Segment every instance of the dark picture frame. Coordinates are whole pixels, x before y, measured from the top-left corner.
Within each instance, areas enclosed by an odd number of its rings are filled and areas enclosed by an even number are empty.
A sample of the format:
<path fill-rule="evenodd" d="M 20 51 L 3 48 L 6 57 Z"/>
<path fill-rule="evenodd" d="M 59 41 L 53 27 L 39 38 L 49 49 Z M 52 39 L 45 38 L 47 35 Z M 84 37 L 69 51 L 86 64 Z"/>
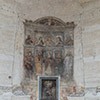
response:
<path fill-rule="evenodd" d="M 38 83 L 38 88 L 39 93 L 38 96 L 39 94 L 38 98 L 39 96 L 38 100 L 60 100 L 60 77 L 58 76 L 39 76 L 38 79 L 39 80 Z"/>

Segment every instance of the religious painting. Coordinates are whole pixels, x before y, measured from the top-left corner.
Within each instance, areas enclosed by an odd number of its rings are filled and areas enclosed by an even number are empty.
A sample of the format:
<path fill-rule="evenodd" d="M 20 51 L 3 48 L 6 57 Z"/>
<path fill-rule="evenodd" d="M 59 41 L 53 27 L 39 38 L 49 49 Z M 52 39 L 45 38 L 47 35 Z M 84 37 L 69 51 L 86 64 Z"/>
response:
<path fill-rule="evenodd" d="M 70 28 L 66 26 L 59 26 L 60 25 L 64 25 L 59 23 L 58 26 L 55 23 L 56 26 L 50 24 L 50 19 L 47 23 L 46 21 L 46 25 L 42 24 L 47 20 L 44 20 L 43 23 L 38 23 L 38 25 L 36 25 L 36 22 L 33 26 L 29 24 L 27 26 L 26 24 L 29 23 L 33 24 L 34 23 L 28 22 L 27 23 L 26 21 L 25 28 L 25 35 L 24 58 L 24 67 L 26 71 L 25 75 L 30 78 L 31 76 L 33 77 L 37 77 L 41 75 L 50 76 L 54 76 L 59 75 L 62 79 L 67 80 L 72 79 L 73 75 L 73 58 L 74 42 L 73 27 L 71 28 L 70 26 Z M 64 30 L 64 27 L 66 28 L 67 27 L 67 31 L 65 28 Z M 28 47 L 29 49 L 29 54 L 28 51 Z M 57 22 L 58 24 L 58 21 Z"/>
<path fill-rule="evenodd" d="M 61 36 L 56 36 L 56 46 L 63 46 L 63 41 Z"/>
<path fill-rule="evenodd" d="M 25 45 L 35 45 L 35 41 L 36 41 L 34 32 L 32 28 L 28 26 L 25 28 Z"/>
<path fill-rule="evenodd" d="M 55 100 L 56 98 L 56 80 L 43 80 L 42 85 L 42 98 L 45 99 Z"/>
<path fill-rule="evenodd" d="M 34 35 L 35 35 L 35 41 L 36 39 L 35 44 L 37 46 L 45 46 L 44 37 L 44 36 L 43 32 L 39 31 L 36 31 Z"/>
<path fill-rule="evenodd" d="M 27 46 L 24 50 L 24 64 L 25 72 L 25 76 L 31 78 L 33 73 L 34 73 L 34 55 L 32 51 L 33 51 L 32 48 L 28 47 Z"/>
<path fill-rule="evenodd" d="M 64 36 L 64 42 L 65 46 L 73 46 L 74 44 L 74 40 L 73 31 L 71 30 L 70 29 L 69 33 L 65 33 Z"/>
<path fill-rule="evenodd" d="M 40 46 L 41 47 L 36 47 L 35 50 L 34 62 L 35 66 L 35 74 L 38 75 L 42 75 L 44 69 L 44 65 L 45 55 L 45 48 L 44 48 Z"/>
<path fill-rule="evenodd" d="M 67 95 L 74 92 L 68 92 L 72 89 L 69 89 L 75 85 L 75 84 L 73 76 L 74 56 L 74 29 L 75 25 L 73 22 L 69 23 L 70 22 L 66 23 L 61 20 L 57 18 L 57 19 L 53 17 L 47 17 L 34 21 L 36 22 L 28 21 L 24 22 L 25 29 L 24 44 L 24 55 L 23 59 L 24 63 L 23 65 L 24 69 L 24 76 L 23 80 L 22 85 L 25 91 L 25 93 L 30 95 L 31 94 L 36 96 L 37 97 L 33 100 L 67 100 Z M 37 94 L 37 81 L 38 83 L 38 89 L 39 89 Z M 63 90 L 64 88 L 64 92 L 62 92 Z M 61 83 L 61 84 L 58 83 L 62 82 Z M 75 90 L 74 87 L 73 90 Z M 38 93 L 38 98 L 37 96 Z M 61 85 L 61 89 L 60 87 Z"/>
<path fill-rule="evenodd" d="M 54 46 L 55 44 L 54 39 L 55 39 L 53 35 L 50 33 L 47 34 L 46 33 L 44 37 L 46 46 Z"/>
<path fill-rule="evenodd" d="M 60 82 L 59 81 L 59 77 L 39 77 L 39 89 L 40 93 L 39 96 L 39 100 L 59 100 L 59 91 L 58 93 L 59 89 Z"/>
<path fill-rule="evenodd" d="M 54 65 L 52 64 L 54 64 L 53 53 L 51 48 L 46 48 L 46 55 L 44 63 L 45 63 L 45 73 L 44 71 L 45 75 L 53 75 L 54 70 L 53 69 Z"/>
<path fill-rule="evenodd" d="M 62 76 L 63 70 L 63 65 L 64 55 L 63 57 L 64 52 L 63 48 L 59 48 L 61 47 L 57 48 L 57 46 L 53 51 L 55 64 L 53 65 L 55 65 L 54 69 L 55 68 L 54 74 L 55 73 L 54 75 L 58 75 Z"/>
<path fill-rule="evenodd" d="M 25 43 L 27 45 L 31 45 L 33 43 L 32 39 L 30 35 L 29 34 L 26 38 Z"/>
<path fill-rule="evenodd" d="M 64 81 L 66 78 L 66 81 L 69 81 L 73 79 L 73 69 L 74 59 L 73 55 L 74 55 L 73 47 L 65 47 L 64 50 L 65 51 L 64 54 L 65 56 L 63 62 L 63 66 L 64 64 L 63 69 L 64 67 L 63 75 Z"/>
<path fill-rule="evenodd" d="M 53 32 L 52 34 L 54 35 L 55 39 L 55 44 L 56 48 L 58 45 L 59 47 L 63 46 L 64 38 L 64 36 L 63 32 Z"/>

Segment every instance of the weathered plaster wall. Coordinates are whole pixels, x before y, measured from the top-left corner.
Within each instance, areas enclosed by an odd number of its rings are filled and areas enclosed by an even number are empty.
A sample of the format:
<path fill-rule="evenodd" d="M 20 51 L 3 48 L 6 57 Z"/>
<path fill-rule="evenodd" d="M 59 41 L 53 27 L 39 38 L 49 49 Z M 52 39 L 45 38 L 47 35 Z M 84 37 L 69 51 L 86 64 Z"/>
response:
<path fill-rule="evenodd" d="M 83 97 L 68 97 L 68 100 L 99 100 L 99 94 L 98 92 L 97 96 L 92 95 L 95 94 L 96 87 L 100 87 L 99 82 L 100 84 L 100 72 L 99 74 L 100 68 L 99 69 L 100 61 L 100 32 L 100 16 L 100 1 L 98 0 L 95 1 L 82 4 L 81 5 L 73 0 L 14 0 L 0 0 L 0 52 L 0 100 L 19 100 L 17 99 L 24 100 L 29 100 L 30 96 L 15 96 L 11 93 L 12 91 L 12 86 L 15 87 L 20 85 L 21 81 L 23 78 L 23 66 L 22 68 L 23 62 L 23 48 L 24 32 L 23 21 L 26 19 L 34 21 L 39 18 L 47 16 L 54 16 L 59 18 L 66 22 L 69 22 L 74 21 L 76 25 L 74 36 L 75 48 L 74 52 L 75 56 L 74 63 L 74 78 L 78 87 L 82 87 L 91 88 L 86 91 L 86 95 Z"/>
<path fill-rule="evenodd" d="M 12 79 L 7 78 L 10 76 L 12 76 L 13 61 L 14 59 L 14 45 L 16 29 L 17 25 L 16 26 L 17 20 L 15 9 L 14 4 L 10 5 L 12 4 L 5 2 L 5 4 L 3 0 L 1 1 L 0 2 L 0 39 L 1 37 L 0 42 L 0 60 L 1 58 L 0 63 L 0 85 L 11 85 L 12 83 Z"/>
<path fill-rule="evenodd" d="M 100 98 L 99 93 L 95 96 L 93 96 L 97 93 L 94 92 L 96 92 L 96 88 L 99 87 L 100 87 L 100 67 L 99 69 L 100 63 L 100 20 L 99 22 L 100 18 L 100 1 L 98 0 L 97 2 L 93 2 L 84 4 L 83 7 L 83 11 L 81 19 L 82 33 L 82 37 L 83 53 L 83 58 L 84 74 L 84 78 L 85 86 L 86 88 L 90 88 L 90 93 L 88 92 L 85 97 L 86 100 L 90 100 L 91 99 L 96 100 Z"/>
<path fill-rule="evenodd" d="M 90 7 L 87 6 L 87 4 L 83 6 L 85 7 L 83 8 L 84 10 L 82 14 L 81 20 L 82 32 L 83 50 L 83 55 L 85 76 L 85 86 L 88 87 L 93 87 L 100 86 L 99 84 L 100 82 L 100 78 L 99 80 L 100 75 L 99 70 L 100 72 L 99 64 L 100 66 L 100 20 L 99 22 L 100 18 L 100 8 L 96 3 L 93 3 L 91 3 L 91 7 L 89 3 L 89 5 Z M 94 8 L 93 5 L 94 4 L 94 6 L 96 5 L 98 6 Z M 100 1 L 98 3 L 100 6 Z"/>
<path fill-rule="evenodd" d="M 22 34 L 20 30 L 22 25 L 20 25 L 20 22 L 18 16 L 16 2 L 12 0 L 0 0 L 0 100 L 9 100 L 11 99 L 11 95 L 12 89 L 13 84 L 15 84 L 19 85 L 23 75 L 22 70 L 22 65 L 21 65 L 22 63 L 21 56 L 20 56 L 22 52 L 20 48 L 22 47 L 20 47 L 18 42 L 22 43 Z M 18 37 L 19 35 L 20 33 L 20 38 Z M 19 59 L 20 57 L 20 61 Z"/>

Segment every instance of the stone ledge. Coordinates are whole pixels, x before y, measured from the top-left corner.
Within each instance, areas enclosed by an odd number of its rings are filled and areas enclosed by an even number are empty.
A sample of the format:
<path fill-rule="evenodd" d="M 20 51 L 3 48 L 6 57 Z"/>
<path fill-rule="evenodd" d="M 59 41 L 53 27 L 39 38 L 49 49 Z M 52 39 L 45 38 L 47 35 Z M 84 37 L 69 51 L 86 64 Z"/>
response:
<path fill-rule="evenodd" d="M 30 97 L 30 95 L 24 96 L 14 96 L 16 95 L 12 96 L 11 100 L 30 100 L 31 95 Z M 35 99 L 34 98 L 34 100 L 35 100 Z"/>
<path fill-rule="evenodd" d="M 68 97 L 67 96 L 68 100 L 84 100 L 84 97 Z"/>

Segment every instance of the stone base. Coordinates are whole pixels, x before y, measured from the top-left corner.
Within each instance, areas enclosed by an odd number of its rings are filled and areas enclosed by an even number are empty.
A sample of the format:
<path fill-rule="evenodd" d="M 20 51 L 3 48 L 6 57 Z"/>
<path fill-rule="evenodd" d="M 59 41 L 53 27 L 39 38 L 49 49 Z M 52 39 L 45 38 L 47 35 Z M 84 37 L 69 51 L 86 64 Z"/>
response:
<path fill-rule="evenodd" d="M 21 96 L 9 95 L 0 95 L 0 100 L 31 100 L 30 97 L 31 96 Z M 33 100 L 35 100 L 34 98 Z"/>
<path fill-rule="evenodd" d="M 8 94 L 10 95 L 6 94 L 8 95 L 3 94 L 5 95 L 0 95 L 0 100 L 37 100 L 37 98 L 33 97 L 32 96 L 32 99 L 30 95 L 16 96 L 12 94 Z M 88 95 L 81 97 L 68 97 L 62 100 L 100 100 L 100 96 L 98 95 L 95 96 L 91 95 L 93 96 Z"/>

